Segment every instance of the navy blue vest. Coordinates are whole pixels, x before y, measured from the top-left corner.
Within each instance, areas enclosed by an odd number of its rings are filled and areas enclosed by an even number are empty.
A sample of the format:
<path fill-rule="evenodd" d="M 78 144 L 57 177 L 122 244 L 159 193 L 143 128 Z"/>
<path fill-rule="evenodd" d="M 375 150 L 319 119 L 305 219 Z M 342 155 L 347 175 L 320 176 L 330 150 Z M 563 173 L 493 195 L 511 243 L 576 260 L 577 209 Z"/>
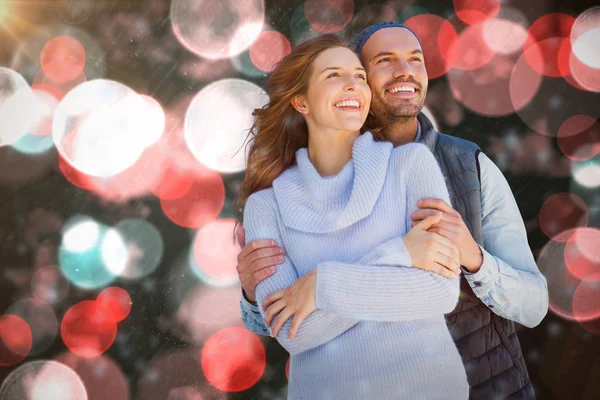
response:
<path fill-rule="evenodd" d="M 460 298 L 456 309 L 446 316 L 447 323 L 464 363 L 470 388 L 470 400 L 535 399 L 535 393 L 531 383 L 513 321 L 506 320 L 492 312 L 473 292 L 468 282 L 462 276 Z M 421 127 L 421 142 L 427 145 L 437 160 L 445 177 L 453 208 L 459 212 L 477 243 L 483 246 L 481 192 L 479 164 L 477 158 L 480 150 L 477 145 L 469 141 L 437 132 L 427 117 L 422 112 L 418 117 Z"/>

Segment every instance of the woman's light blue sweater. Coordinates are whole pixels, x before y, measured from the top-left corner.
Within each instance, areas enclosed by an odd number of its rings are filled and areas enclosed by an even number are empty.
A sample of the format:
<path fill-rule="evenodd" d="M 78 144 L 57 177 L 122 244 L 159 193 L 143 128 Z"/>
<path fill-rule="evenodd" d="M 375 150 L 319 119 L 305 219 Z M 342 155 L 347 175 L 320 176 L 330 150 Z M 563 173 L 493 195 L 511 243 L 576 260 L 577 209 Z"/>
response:
<path fill-rule="evenodd" d="M 272 239 L 287 250 L 285 259 L 274 275 L 261 282 L 255 290 L 259 306 L 268 294 L 287 287 L 309 271 L 317 269 L 316 310 L 302 323 L 295 339 L 290 342 L 288 335 L 291 319 L 286 322 L 276 338 L 291 355 L 288 398 L 312 400 L 325 399 L 343 400 L 386 399 L 468 399 L 468 386 L 462 361 L 447 328 L 444 316 L 455 308 L 459 294 L 459 278 L 449 279 L 412 267 L 411 258 L 401 239 L 411 227 L 410 214 L 417 210 L 417 200 L 424 198 L 439 198 L 451 203 L 441 171 L 430 151 L 423 144 L 408 144 L 394 149 L 390 143 L 376 142 L 370 133 L 365 133 L 354 142 L 351 159 L 336 176 L 321 177 L 309 160 L 306 147 L 297 152 L 297 165 L 288 169 L 273 182 L 273 187 L 255 193 L 249 197 L 244 210 L 244 222 L 247 242 L 257 239 Z"/>

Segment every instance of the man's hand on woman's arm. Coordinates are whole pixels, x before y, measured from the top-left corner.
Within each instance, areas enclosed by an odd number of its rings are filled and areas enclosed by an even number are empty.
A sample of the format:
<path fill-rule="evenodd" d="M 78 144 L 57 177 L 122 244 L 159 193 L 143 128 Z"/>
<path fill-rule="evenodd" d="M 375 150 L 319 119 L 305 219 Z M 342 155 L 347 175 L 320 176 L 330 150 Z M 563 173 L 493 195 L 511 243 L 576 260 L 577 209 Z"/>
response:
<path fill-rule="evenodd" d="M 240 226 L 237 231 L 237 236 L 238 242 L 243 249 L 238 255 L 237 260 L 237 270 L 242 286 L 246 300 L 254 304 L 256 303 L 255 290 L 258 283 L 275 273 L 277 265 L 283 263 L 285 250 L 277 246 L 276 241 L 264 239 L 252 241 L 245 246 L 245 234 L 243 226 Z"/>

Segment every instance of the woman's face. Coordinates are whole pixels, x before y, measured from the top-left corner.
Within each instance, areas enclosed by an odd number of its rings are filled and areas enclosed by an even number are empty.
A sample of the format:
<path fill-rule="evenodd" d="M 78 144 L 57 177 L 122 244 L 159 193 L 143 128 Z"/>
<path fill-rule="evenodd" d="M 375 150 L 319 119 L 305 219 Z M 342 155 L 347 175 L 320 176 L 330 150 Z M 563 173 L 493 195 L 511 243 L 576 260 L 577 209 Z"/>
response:
<path fill-rule="evenodd" d="M 308 93 L 300 98 L 303 108 L 295 107 L 305 116 L 309 130 L 321 132 L 358 131 L 363 125 L 368 114 L 371 98 L 371 92 L 366 79 L 366 73 L 357 56 L 350 49 L 343 47 L 336 47 L 321 52 L 314 60 L 308 86 Z"/>

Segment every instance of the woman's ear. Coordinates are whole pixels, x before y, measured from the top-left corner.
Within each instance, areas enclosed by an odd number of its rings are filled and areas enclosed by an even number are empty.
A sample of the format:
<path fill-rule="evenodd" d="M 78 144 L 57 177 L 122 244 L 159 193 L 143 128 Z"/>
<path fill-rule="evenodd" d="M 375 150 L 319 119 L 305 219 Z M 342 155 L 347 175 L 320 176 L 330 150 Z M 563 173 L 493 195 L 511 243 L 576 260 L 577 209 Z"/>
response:
<path fill-rule="evenodd" d="M 302 95 L 295 95 L 291 101 L 292 106 L 300 113 L 304 115 L 306 115 L 309 113 L 308 106 L 306 103 L 305 97 Z"/>

